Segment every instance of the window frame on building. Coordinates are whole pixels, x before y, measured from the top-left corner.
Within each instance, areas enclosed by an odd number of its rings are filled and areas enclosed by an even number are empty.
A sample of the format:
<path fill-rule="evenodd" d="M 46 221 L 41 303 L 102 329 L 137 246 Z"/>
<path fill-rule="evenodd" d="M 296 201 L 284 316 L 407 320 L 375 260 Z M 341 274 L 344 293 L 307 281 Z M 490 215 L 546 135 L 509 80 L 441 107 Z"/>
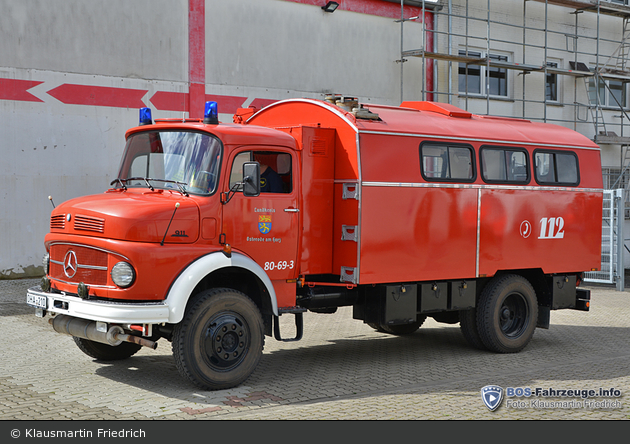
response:
<path fill-rule="evenodd" d="M 547 103 L 560 103 L 560 95 L 558 78 L 558 74 L 552 73 L 547 72 L 545 82 L 545 99 Z M 558 68 L 561 62 L 553 60 L 554 61 L 547 61 L 545 66 L 552 68 Z"/>
<path fill-rule="evenodd" d="M 615 109 L 619 109 L 620 104 L 623 109 L 628 109 L 628 82 L 618 79 L 606 78 L 596 75 L 590 78 L 588 84 L 588 93 L 589 103 L 592 105 L 599 105 L 603 108 Z M 618 100 L 615 100 L 613 91 L 621 91 L 621 97 L 617 97 Z M 599 100 L 598 97 L 597 90 L 595 87 L 596 78 L 599 91 Z M 620 86 L 620 88 L 611 89 L 611 84 Z"/>
<path fill-rule="evenodd" d="M 460 62 L 458 70 L 458 93 L 473 96 L 508 99 L 510 96 L 509 69 L 497 67 L 489 66 L 485 63 L 478 64 Z M 510 62 L 511 55 L 500 51 L 467 50 L 459 49 L 459 56 L 476 57 L 483 59 L 488 58 L 497 60 L 503 62 Z"/>

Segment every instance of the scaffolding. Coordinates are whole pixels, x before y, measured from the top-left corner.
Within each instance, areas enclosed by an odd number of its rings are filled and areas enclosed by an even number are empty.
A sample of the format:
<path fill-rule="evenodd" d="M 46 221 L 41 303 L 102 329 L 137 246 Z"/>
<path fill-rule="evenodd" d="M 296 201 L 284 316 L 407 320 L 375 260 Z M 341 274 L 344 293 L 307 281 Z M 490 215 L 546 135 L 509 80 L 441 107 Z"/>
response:
<path fill-rule="evenodd" d="M 630 182 L 627 178 L 630 170 L 630 119 L 628 108 L 630 93 L 626 93 L 630 72 L 630 0 L 522 0 L 521 23 L 515 23 L 515 9 L 505 12 L 507 8 L 518 8 L 518 2 L 501 2 L 486 0 L 485 11 L 481 0 L 441 0 L 438 4 L 421 1 L 412 2 L 422 7 L 423 17 L 429 9 L 435 17 L 434 26 L 427 26 L 427 20 L 422 20 L 422 48 L 407 49 L 403 47 L 403 24 L 418 18 L 404 18 L 404 0 L 401 0 L 401 55 L 401 99 L 403 94 L 403 67 L 408 58 L 421 58 L 424 74 L 428 62 L 432 61 L 435 79 L 447 79 L 446 86 L 437 81 L 428 86 L 423 75 L 422 98 L 451 103 L 456 99 L 460 107 L 479 114 L 479 102 L 485 100 L 485 114 L 501 115 L 496 96 L 489 93 L 491 77 L 486 73 L 493 71 L 513 72 L 514 85 L 521 76 L 520 98 L 511 95 L 508 100 L 514 104 L 504 116 L 554 123 L 569 127 L 584 134 L 596 143 L 618 152 L 620 168 L 609 168 L 608 172 L 617 176 L 605 178 L 610 189 L 623 187 L 626 191 L 626 215 L 630 217 Z M 486 70 L 483 94 L 469 92 L 468 81 L 470 68 Z M 572 90 L 563 95 L 573 100 L 550 100 L 550 79 L 563 79 L 563 86 L 570 85 Z M 567 32 L 567 20 L 560 31 L 550 14 L 555 18 L 573 14 L 573 31 Z M 491 53 L 499 49 L 512 48 L 513 59 L 492 57 Z M 466 78 L 465 90 L 454 90 L 453 79 Z M 549 53 L 561 54 L 566 66 L 559 66 Z M 540 80 L 528 81 L 529 74 L 539 73 Z M 558 108 L 573 109 L 558 117 Z M 427 48 L 428 36 L 436 45 Z M 611 19 L 619 31 L 611 32 Z M 470 110 L 471 100 L 477 109 Z M 580 24 L 588 18 L 588 25 Z M 602 25 L 603 17 L 609 18 Z"/>
<path fill-rule="evenodd" d="M 630 7 L 623 4 L 624 0 L 523 0 L 522 24 L 511 23 L 494 19 L 490 0 L 486 0 L 486 17 L 474 17 L 470 14 L 469 0 L 458 0 L 458 7 L 465 10 L 463 14 L 453 12 L 453 0 L 442 0 L 439 8 L 429 8 L 432 4 L 422 2 L 423 12 L 430 9 L 441 23 L 447 23 L 447 30 L 427 29 L 425 20 L 422 21 L 422 36 L 432 34 L 437 42 L 439 35 L 448 39 L 446 51 L 432 49 L 403 49 L 402 44 L 402 25 L 411 18 L 401 18 L 401 62 L 406 62 L 408 57 L 422 58 L 423 68 L 429 60 L 447 62 L 449 84 L 447 92 L 442 87 L 430 88 L 423 82 L 422 95 L 424 99 L 428 93 L 438 96 L 440 101 L 452 102 L 453 97 L 464 97 L 466 108 L 471 94 L 452 91 L 453 64 L 469 66 L 483 66 L 487 69 L 494 68 L 519 71 L 523 78 L 522 98 L 511 97 L 511 101 L 522 103 L 521 117 L 536 120 L 572 123 L 575 129 L 590 118 L 594 128 L 594 142 L 601 143 L 630 145 L 630 135 L 623 135 L 630 120 L 626 110 L 627 103 L 606 103 L 599 94 L 604 87 L 616 101 L 618 93 L 610 89 L 608 80 L 614 79 L 625 83 L 630 81 Z M 548 75 L 571 76 L 574 80 L 573 102 L 550 103 L 545 94 L 542 101 L 527 99 L 526 74 L 543 73 L 543 84 Z M 549 5 L 567 7 L 575 17 L 575 31 L 571 33 L 550 29 Z M 519 46 L 523 61 L 501 60 L 487 56 L 495 44 Z M 604 38 L 601 33 L 599 15 L 615 16 L 620 19 L 620 38 L 612 40 Z M 584 36 L 579 33 L 579 18 L 582 13 L 594 13 L 597 17 L 597 28 L 594 36 Z M 538 27 L 527 24 L 528 4 L 533 2 L 544 4 L 544 27 Z M 549 118 L 546 109 L 550 104 L 574 107 L 573 120 Z M 597 78 L 602 87 L 594 89 L 597 97 L 585 97 L 595 99 L 594 103 L 580 100 L 580 85 Z M 548 59 L 548 53 L 552 48 L 572 57 L 568 67 L 553 66 Z M 505 39 L 505 32 L 496 38 L 492 32 L 493 25 L 512 29 L 521 39 Z M 616 107 L 621 114 L 621 122 L 610 123 L 603 112 Z M 528 115 L 526 106 L 529 102 L 543 105 L 543 115 Z M 543 45 L 527 41 L 527 33 L 541 33 L 545 36 Z M 473 41 L 486 48 L 486 55 L 472 55 L 469 49 Z M 527 60 L 532 48 L 544 51 L 543 59 Z M 590 40 L 594 45 L 594 50 L 580 50 L 581 40 Z M 474 23 L 484 23 L 485 30 L 479 35 L 474 35 Z M 601 49 L 604 43 L 608 45 L 615 44 L 617 49 L 606 55 Z M 454 39 L 458 39 L 459 47 L 464 49 L 465 55 L 453 51 Z M 486 111 L 490 115 L 490 103 L 493 98 L 486 94 Z M 459 28 L 463 28 L 464 33 L 455 32 L 453 20 L 459 21 Z M 564 48 L 556 45 L 560 41 L 564 42 Z M 481 2 L 475 2 L 477 12 Z"/>

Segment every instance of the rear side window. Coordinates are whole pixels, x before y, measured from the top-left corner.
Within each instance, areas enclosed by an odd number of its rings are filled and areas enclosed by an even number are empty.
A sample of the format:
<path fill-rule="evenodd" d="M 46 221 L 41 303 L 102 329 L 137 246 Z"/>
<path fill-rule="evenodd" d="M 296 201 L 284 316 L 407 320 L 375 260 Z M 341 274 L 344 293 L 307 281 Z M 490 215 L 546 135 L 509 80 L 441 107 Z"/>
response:
<path fill-rule="evenodd" d="M 575 153 L 563 151 L 546 151 L 538 150 L 534 152 L 535 170 L 535 174 L 536 182 L 540 184 L 555 185 L 568 185 L 575 186 L 579 184 L 579 170 L 578 159 Z"/>
<path fill-rule="evenodd" d="M 472 147 L 465 145 L 425 143 L 420 146 L 421 175 L 426 181 L 449 181 L 470 182 L 474 181 L 475 177 L 474 159 Z"/>
<path fill-rule="evenodd" d="M 510 183 L 527 184 L 530 180 L 529 158 L 526 150 L 517 148 L 481 147 L 481 173 L 484 181 L 490 183 Z"/>

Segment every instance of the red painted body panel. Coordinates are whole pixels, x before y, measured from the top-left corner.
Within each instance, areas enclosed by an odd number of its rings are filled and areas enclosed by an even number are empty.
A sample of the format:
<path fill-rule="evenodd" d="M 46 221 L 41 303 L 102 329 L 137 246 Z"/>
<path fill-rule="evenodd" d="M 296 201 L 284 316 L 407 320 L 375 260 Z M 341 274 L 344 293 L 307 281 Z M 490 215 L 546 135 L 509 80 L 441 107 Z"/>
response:
<path fill-rule="evenodd" d="M 300 213 L 284 211 L 299 208 L 298 202 L 299 188 L 295 186 L 291 193 L 279 193 L 271 195 L 264 193 L 255 198 L 246 197 L 241 193 L 236 193 L 229 203 L 223 206 L 223 230 L 226 240 L 233 248 L 243 252 L 257 262 L 267 273 L 271 280 L 285 280 L 297 278 L 299 270 L 298 253 L 298 243 L 300 239 Z M 259 145 L 247 145 L 247 149 L 260 149 L 271 151 L 275 147 Z M 293 156 L 293 171 L 298 171 L 298 160 Z M 228 166 L 240 151 L 236 150 L 229 157 Z M 258 228 L 261 221 L 267 224 L 263 229 Z"/>
<path fill-rule="evenodd" d="M 353 242 L 343 241 L 341 237 L 343 225 L 357 226 L 359 201 L 355 199 L 342 199 L 344 183 L 354 184 L 358 188 L 359 174 L 359 165 L 356 146 L 357 130 L 355 125 L 356 119 L 352 114 L 326 102 L 305 100 L 292 100 L 283 102 L 272 104 L 247 120 L 248 125 L 265 126 L 278 129 L 293 134 L 292 128 L 296 129 L 294 137 L 300 138 L 302 126 L 330 129 L 334 129 L 335 134 L 333 141 L 334 165 L 328 175 L 333 172 L 334 187 L 332 204 L 320 204 L 309 209 L 308 214 L 302 214 L 303 220 L 307 221 L 311 218 L 328 218 L 332 223 L 332 245 L 326 242 L 328 235 L 323 239 L 313 238 L 306 242 L 303 258 L 332 256 L 332 267 L 327 265 L 321 269 L 330 269 L 333 274 L 338 274 L 341 267 L 356 268 L 358 263 L 357 244 Z M 312 182 L 302 181 L 303 196 L 308 196 L 312 189 Z M 304 270 L 316 270 L 309 263 L 304 264 Z M 302 160 L 305 164 L 310 157 L 303 154 Z M 311 232 L 304 230 L 303 238 L 310 236 Z"/>
<path fill-rule="evenodd" d="M 481 193 L 481 213 L 479 274 L 493 276 L 498 270 L 540 268 L 546 273 L 562 273 L 580 271 L 588 271 L 594 267 L 599 267 L 600 259 L 602 205 L 600 192 L 584 192 L 575 190 L 523 190 L 483 189 Z M 551 218 L 562 218 L 562 223 L 554 223 L 552 232 L 547 221 Z M 540 236 L 544 225 L 544 236 Z"/>
<path fill-rule="evenodd" d="M 201 243 L 162 246 L 158 243 L 152 242 L 133 242 L 74 235 L 76 234 L 49 233 L 45 239 L 45 247 L 51 254 L 51 259 L 55 258 L 51 249 L 55 244 L 71 244 L 74 251 L 78 247 L 101 250 L 107 252 L 107 265 L 109 270 L 119 261 L 123 260 L 127 261 L 135 268 L 137 278 L 135 283 L 127 289 L 122 289 L 115 286 L 111 279 L 109 271 L 104 274 L 105 283 L 101 286 L 93 284 L 93 281 L 87 280 L 90 288 L 90 294 L 98 297 L 119 300 L 157 301 L 165 298 L 174 279 L 194 260 L 204 255 L 218 250 L 220 246 Z M 71 293 L 76 293 L 78 283 L 82 281 L 79 275 L 73 278 L 69 278 L 63 275 L 63 269 L 57 270 L 57 275 L 52 275 L 54 269 L 51 265 L 51 283 L 54 289 Z M 85 263 L 79 250 L 77 254 L 79 263 Z M 66 250 L 61 250 L 59 259 L 63 261 L 63 254 Z"/>
<path fill-rule="evenodd" d="M 475 266 L 477 212 L 477 189 L 393 187 L 376 186 L 362 188 L 360 280 L 362 284 L 467 278 L 475 277 Z"/>
<path fill-rule="evenodd" d="M 168 232 L 185 231 L 187 237 L 175 237 L 167 236 L 165 243 L 194 243 L 199 238 L 199 209 L 195 199 L 185 198 L 178 192 L 163 190 L 152 191 L 141 188 L 132 188 L 125 192 L 111 190 L 103 194 L 80 197 L 64 202 L 55 209 L 53 215 L 71 214 L 72 219 L 61 229 L 52 227 L 51 232 L 67 232 L 111 239 L 148 242 L 161 242 L 178 203 L 177 216 Z M 102 219 L 102 230 L 86 229 L 72 229 L 78 215 Z"/>

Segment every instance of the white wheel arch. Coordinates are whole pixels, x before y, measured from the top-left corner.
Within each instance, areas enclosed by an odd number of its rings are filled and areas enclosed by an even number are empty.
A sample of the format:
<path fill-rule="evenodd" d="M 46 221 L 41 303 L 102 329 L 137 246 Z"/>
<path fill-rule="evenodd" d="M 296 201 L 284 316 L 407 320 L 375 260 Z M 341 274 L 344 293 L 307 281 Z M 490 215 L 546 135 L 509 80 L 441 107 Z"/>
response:
<path fill-rule="evenodd" d="M 202 279 L 217 270 L 230 267 L 239 268 L 250 272 L 258 277 L 266 288 L 269 294 L 270 302 L 274 315 L 278 316 L 277 300 L 273 285 L 267 274 L 256 262 L 244 255 L 239 253 L 233 252 L 229 258 L 221 252 L 217 252 L 209 254 L 198 259 L 187 267 L 177 278 L 169 290 L 165 302 L 169 310 L 169 323 L 179 323 L 183 318 L 188 300 L 192 295 L 193 291 Z"/>

